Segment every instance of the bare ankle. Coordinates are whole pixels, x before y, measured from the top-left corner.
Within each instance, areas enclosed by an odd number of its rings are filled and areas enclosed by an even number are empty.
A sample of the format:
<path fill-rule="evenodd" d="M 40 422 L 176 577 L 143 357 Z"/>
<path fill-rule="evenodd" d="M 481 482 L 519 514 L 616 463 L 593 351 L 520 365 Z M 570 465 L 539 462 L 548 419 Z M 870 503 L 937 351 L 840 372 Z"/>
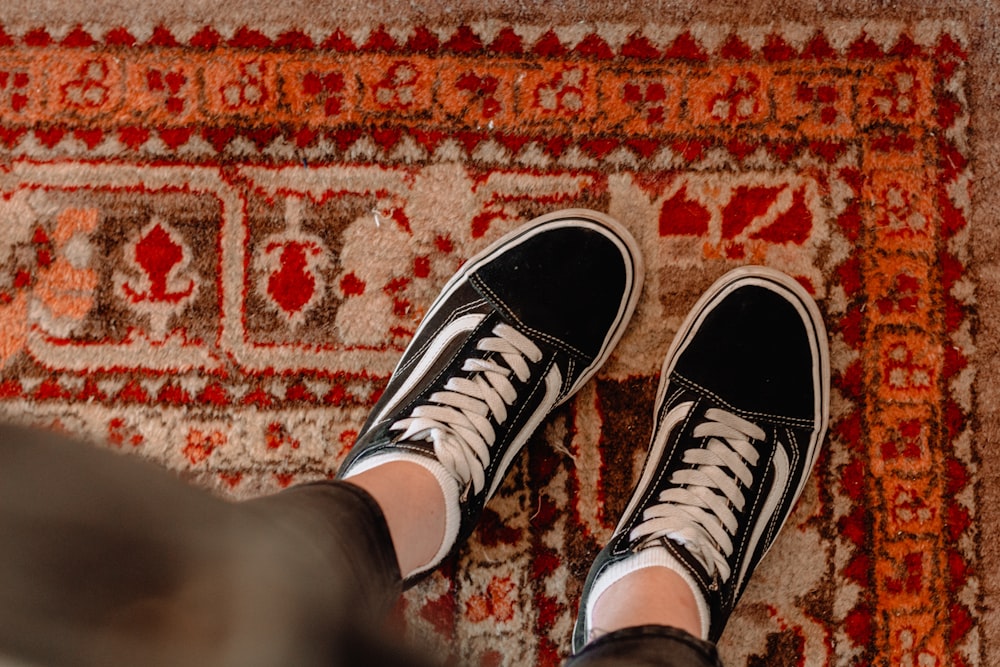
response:
<path fill-rule="evenodd" d="M 363 489 L 373 497 L 380 507 L 386 520 L 396 553 L 401 573 L 405 576 L 426 566 L 441 549 L 445 534 L 446 511 L 444 494 L 439 483 L 432 473 L 421 466 L 407 461 L 392 461 L 350 477 L 346 481 Z"/>
<path fill-rule="evenodd" d="M 592 617 L 592 639 L 600 635 L 629 627 L 648 625 L 658 625 L 679 628 L 699 637 L 703 636 L 702 623 L 697 603 L 691 588 L 679 574 L 665 567 L 647 567 L 627 574 L 606 589 L 595 602 Z"/>

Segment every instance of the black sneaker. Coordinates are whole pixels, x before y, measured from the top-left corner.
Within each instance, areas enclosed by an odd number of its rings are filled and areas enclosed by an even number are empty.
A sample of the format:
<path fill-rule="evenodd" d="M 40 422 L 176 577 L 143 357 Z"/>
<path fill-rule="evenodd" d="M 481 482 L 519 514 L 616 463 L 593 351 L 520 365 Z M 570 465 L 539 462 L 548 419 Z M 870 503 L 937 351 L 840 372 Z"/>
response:
<path fill-rule="evenodd" d="M 391 461 L 408 460 L 428 468 L 441 484 L 447 501 L 446 536 L 440 552 L 427 566 L 403 576 L 410 578 L 437 565 L 457 541 L 470 534 L 486 502 L 495 492 L 519 450 L 550 411 L 573 395 L 601 366 L 619 340 L 636 306 L 642 283 L 642 260 L 635 240 L 619 223 L 598 212 L 568 209 L 537 218 L 504 237 L 467 262 L 448 283 L 429 310 L 370 415 L 338 475 L 343 479 Z"/>
<path fill-rule="evenodd" d="M 774 270 L 747 266 L 724 275 L 702 296 L 681 327 L 664 362 L 654 412 L 655 426 L 646 462 L 631 499 L 608 545 L 598 555 L 584 587 L 573 641 L 574 651 L 580 651 L 592 637 L 591 615 L 596 601 L 609 586 L 629 573 L 648 566 L 664 566 L 678 573 L 691 587 L 700 610 L 703 640 L 717 641 L 752 572 L 769 549 L 793 507 L 819 454 L 829 415 L 829 365 L 826 332 L 816 304 L 796 281 Z"/>

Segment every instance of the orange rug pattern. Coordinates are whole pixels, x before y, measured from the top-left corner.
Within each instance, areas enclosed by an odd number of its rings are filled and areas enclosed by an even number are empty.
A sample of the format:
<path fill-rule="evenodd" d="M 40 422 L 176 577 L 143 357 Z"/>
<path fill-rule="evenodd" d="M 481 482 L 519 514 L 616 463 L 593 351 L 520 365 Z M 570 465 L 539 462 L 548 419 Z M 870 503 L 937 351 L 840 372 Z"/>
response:
<path fill-rule="evenodd" d="M 413 637 L 468 665 L 554 665 L 565 657 L 583 577 L 622 509 L 645 448 L 660 361 L 686 309 L 713 279 L 737 264 L 764 263 L 796 276 L 818 299 L 831 333 L 835 388 L 828 446 L 792 520 L 738 607 L 721 646 L 727 665 L 980 665 L 972 403 L 975 285 L 969 273 L 968 43 L 962 24 L 929 22 L 778 27 L 577 25 L 550 29 L 524 25 L 426 26 L 335 31 L 146 27 L 0 29 L 0 416 L 69 432 L 157 461 L 223 496 L 249 497 L 334 473 L 426 307 L 461 261 L 522 221 L 555 207 L 584 206 L 608 211 L 631 229 L 644 250 L 650 275 L 633 325 L 599 378 L 547 422 L 488 509 L 481 528 L 443 570 L 404 597 L 397 619 Z"/>

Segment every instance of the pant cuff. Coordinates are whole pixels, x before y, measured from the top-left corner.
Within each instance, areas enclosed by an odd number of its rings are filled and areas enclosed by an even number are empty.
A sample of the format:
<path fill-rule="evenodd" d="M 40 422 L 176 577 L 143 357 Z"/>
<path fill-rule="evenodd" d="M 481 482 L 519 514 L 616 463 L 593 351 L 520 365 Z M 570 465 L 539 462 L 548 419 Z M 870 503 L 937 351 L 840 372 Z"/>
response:
<path fill-rule="evenodd" d="M 569 659 L 564 667 L 609 667 L 626 664 L 632 667 L 722 667 L 716 647 L 713 643 L 702 640 L 678 628 L 656 625 L 646 625 L 621 629 L 604 635 L 586 645 L 583 650 Z"/>

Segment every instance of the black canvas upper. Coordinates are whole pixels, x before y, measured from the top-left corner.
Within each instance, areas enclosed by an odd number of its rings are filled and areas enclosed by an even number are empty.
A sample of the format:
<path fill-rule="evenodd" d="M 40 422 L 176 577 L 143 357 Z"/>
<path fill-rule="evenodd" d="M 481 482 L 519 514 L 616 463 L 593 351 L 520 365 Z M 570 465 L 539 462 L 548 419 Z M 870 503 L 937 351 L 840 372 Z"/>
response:
<path fill-rule="evenodd" d="M 775 414 L 812 419 L 814 415 L 813 362 L 808 337 L 804 335 L 801 317 L 792 303 L 770 289 L 755 285 L 744 285 L 728 298 L 717 304 L 708 312 L 697 336 L 693 337 L 677 360 L 674 371 L 694 383 L 708 387 L 725 402 L 743 411 Z"/>
<path fill-rule="evenodd" d="M 757 564 L 769 549 L 791 511 L 818 453 L 828 418 L 829 382 L 826 335 L 820 316 L 810 298 L 788 278 L 757 266 L 728 273 L 700 300 L 681 327 L 664 364 L 649 455 L 627 511 L 608 544 L 597 557 L 586 582 L 573 645 L 578 652 L 588 641 L 587 601 L 599 578 L 613 568 L 616 576 L 629 566 L 621 563 L 648 548 L 662 548 L 697 591 L 708 612 L 708 639 L 716 642 Z M 712 438 L 695 435 L 699 425 L 715 421 L 720 410 L 753 424 L 759 436 L 746 439 L 757 454 L 756 462 L 745 461 L 753 475 L 752 485 L 737 483 L 745 504 L 740 510 L 717 489 L 713 489 L 735 515 L 739 527 L 729 533 L 734 550 L 726 559 L 731 572 L 725 577 L 693 554 L 700 549 L 667 536 L 631 535 L 646 519 L 645 511 L 661 503 L 660 494 L 667 489 L 685 487 L 672 482 L 678 472 L 705 468 L 684 460 L 688 450 L 707 449 Z"/>
<path fill-rule="evenodd" d="M 591 358 L 596 357 L 604 345 L 613 322 L 618 313 L 626 286 L 627 277 L 620 250 L 605 237 L 591 230 L 578 227 L 564 227 L 551 230 L 521 245 L 517 252 L 506 253 L 473 273 L 473 281 L 481 295 L 518 322 L 527 330 L 540 332 Z"/>
<path fill-rule="evenodd" d="M 637 247 L 626 231 L 605 216 L 584 210 L 547 215 L 515 230 L 466 263 L 441 292 L 415 334 L 340 471 L 341 476 L 371 457 L 401 453 L 436 459 L 434 444 L 426 440 L 404 441 L 392 426 L 419 407 L 436 404 L 432 397 L 453 378 L 475 379 L 479 372 L 462 369 L 469 359 L 486 359 L 504 365 L 501 355 L 477 348 L 484 339 L 494 336 L 499 327 L 511 327 L 530 340 L 540 353 L 539 359 L 527 360 L 531 375 L 525 381 L 510 375 L 517 396 L 502 424 L 491 412 L 489 419 L 496 436 L 485 471 L 487 482 L 483 489 L 461 488 L 461 524 L 458 539 L 470 534 L 482 509 L 512 459 L 544 413 L 570 397 L 603 363 L 620 337 L 635 306 L 641 286 L 642 266 Z"/>

